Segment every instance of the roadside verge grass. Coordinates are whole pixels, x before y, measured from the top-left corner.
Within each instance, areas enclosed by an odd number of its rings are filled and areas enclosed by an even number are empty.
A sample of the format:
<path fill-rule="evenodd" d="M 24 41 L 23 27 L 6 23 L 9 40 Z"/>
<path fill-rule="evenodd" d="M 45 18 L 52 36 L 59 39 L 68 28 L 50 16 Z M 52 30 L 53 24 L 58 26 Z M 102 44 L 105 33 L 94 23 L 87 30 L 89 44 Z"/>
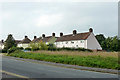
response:
<path fill-rule="evenodd" d="M 112 69 L 119 69 L 120 65 L 118 63 L 118 58 L 110 57 L 93 56 L 78 56 L 66 55 L 54 54 L 40 53 L 26 52 L 19 51 L 15 51 L 15 52 L 8 55 L 9 56 L 17 57 L 21 58 L 32 59 L 44 61 L 54 62 L 57 63 L 69 64 L 74 65 L 84 66 L 91 67 L 103 68 Z"/>

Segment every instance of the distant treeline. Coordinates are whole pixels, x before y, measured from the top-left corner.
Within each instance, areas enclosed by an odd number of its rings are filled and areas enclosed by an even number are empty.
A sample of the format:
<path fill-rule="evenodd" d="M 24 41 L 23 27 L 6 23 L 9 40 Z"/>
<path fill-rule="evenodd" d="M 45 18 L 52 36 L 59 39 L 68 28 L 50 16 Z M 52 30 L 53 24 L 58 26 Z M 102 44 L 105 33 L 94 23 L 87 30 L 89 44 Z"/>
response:
<path fill-rule="evenodd" d="M 104 38 L 106 37 L 102 34 L 97 35 L 95 36 L 100 44 L 103 50 L 110 51 L 120 51 L 120 38 L 119 40 L 118 36 L 110 37 Z"/>

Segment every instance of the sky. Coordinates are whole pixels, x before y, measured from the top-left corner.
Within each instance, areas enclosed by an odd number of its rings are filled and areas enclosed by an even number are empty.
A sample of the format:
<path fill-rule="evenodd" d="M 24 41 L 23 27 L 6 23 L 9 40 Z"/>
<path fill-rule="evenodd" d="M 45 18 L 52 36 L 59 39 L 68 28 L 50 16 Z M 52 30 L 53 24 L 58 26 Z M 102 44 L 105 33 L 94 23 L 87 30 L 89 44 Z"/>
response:
<path fill-rule="evenodd" d="M 73 29 L 74 30 L 77 30 L 78 33 L 86 32 L 89 31 L 89 28 L 93 28 L 94 32 L 95 35 L 99 34 L 103 34 L 107 37 L 109 36 L 111 37 L 117 35 L 118 35 L 118 3 L 116 2 L 66 2 L 62 1 L 64 2 L 5 2 L 0 4 L 0 12 L 1 10 L 0 17 L 0 40 L 2 39 L 6 39 L 8 34 L 13 34 L 13 37 L 17 40 L 22 40 L 26 34 L 31 40 L 35 36 L 39 37 L 43 34 L 45 34 L 47 36 L 51 36 L 53 32 L 56 33 L 56 36 L 59 36 L 60 32 L 63 32 L 63 34 L 72 34 Z"/>

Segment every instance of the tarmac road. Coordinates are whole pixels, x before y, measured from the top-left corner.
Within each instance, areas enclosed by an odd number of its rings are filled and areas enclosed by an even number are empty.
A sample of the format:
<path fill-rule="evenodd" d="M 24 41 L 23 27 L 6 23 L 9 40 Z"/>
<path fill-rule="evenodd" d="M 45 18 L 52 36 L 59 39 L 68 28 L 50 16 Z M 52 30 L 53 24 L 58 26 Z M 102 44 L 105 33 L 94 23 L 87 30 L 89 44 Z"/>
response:
<path fill-rule="evenodd" d="M 19 60 L 13 59 L 3 56 L 2 59 L 2 70 L 7 74 L 12 75 L 7 77 L 10 78 L 8 77 L 14 78 L 14 76 L 21 78 L 118 78 L 118 75 L 116 74 L 105 73 L 90 71 L 80 70 L 68 68 L 61 67 L 49 65 L 44 64 L 40 64 L 29 62 L 27 62 Z M 3 75 L 3 78 L 6 78 L 7 76 L 4 77 Z"/>

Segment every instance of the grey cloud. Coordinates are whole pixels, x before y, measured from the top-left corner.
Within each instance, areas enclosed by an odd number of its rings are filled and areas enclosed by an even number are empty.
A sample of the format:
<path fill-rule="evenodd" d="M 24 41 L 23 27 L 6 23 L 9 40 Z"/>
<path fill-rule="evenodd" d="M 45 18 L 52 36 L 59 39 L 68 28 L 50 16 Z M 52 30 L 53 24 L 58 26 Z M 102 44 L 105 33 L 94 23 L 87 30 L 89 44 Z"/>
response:
<path fill-rule="evenodd" d="M 48 3 L 43 2 L 39 3 L 4 3 L 2 7 L 3 14 L 4 13 L 12 13 L 12 17 L 5 20 L 3 16 L 3 23 L 2 30 L 4 31 L 0 37 L 0 39 L 2 38 L 6 38 L 6 37 L 9 33 L 13 33 L 16 38 L 19 39 L 23 38 L 26 33 L 31 39 L 35 35 L 39 36 L 43 33 L 45 33 L 47 35 L 51 35 L 52 32 L 56 32 L 56 33 L 59 37 L 59 32 L 64 32 L 64 34 L 71 33 L 72 33 L 72 30 L 75 29 L 79 32 L 89 31 L 88 30 L 89 27 L 93 27 L 94 29 L 95 34 L 103 33 L 107 36 L 112 36 L 117 35 L 117 21 L 118 23 L 117 16 L 117 3 L 112 2 L 110 3 L 103 3 L 85 2 L 68 2 Z M 62 20 L 58 23 L 55 24 L 55 25 L 47 27 L 37 27 L 33 20 L 36 20 L 38 17 L 44 15 L 42 14 L 47 15 L 58 14 L 62 14 L 63 16 Z"/>

